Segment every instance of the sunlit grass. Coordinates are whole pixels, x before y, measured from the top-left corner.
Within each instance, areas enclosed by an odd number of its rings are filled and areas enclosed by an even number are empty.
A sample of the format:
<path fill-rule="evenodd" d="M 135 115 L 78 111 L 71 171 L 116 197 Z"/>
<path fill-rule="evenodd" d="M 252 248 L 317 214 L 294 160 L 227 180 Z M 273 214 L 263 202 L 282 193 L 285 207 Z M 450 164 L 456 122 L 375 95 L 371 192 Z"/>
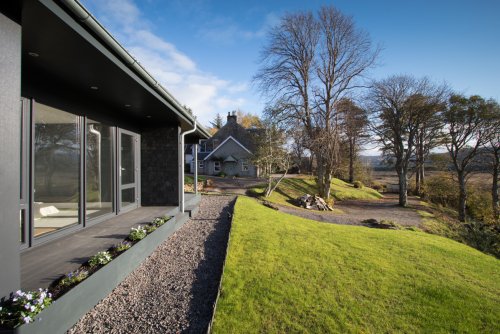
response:
<path fill-rule="evenodd" d="M 313 177 L 303 177 L 286 178 L 282 180 L 278 187 L 267 200 L 278 204 L 287 205 L 292 205 L 297 198 L 305 194 L 313 195 L 318 193 L 316 182 Z M 331 195 L 334 200 L 361 199 L 381 199 L 383 196 L 375 190 L 368 187 L 356 188 L 350 184 L 338 179 L 332 179 Z M 262 185 L 251 189 L 252 193 L 258 196 L 262 196 L 266 187 Z"/>
<path fill-rule="evenodd" d="M 371 229 L 365 227 L 324 224 L 284 214 L 267 208 L 252 199 L 240 197 L 236 204 L 229 248 L 220 297 L 215 317 L 213 333 L 473 333 L 500 333 L 500 261 L 455 241 L 421 232 Z"/>

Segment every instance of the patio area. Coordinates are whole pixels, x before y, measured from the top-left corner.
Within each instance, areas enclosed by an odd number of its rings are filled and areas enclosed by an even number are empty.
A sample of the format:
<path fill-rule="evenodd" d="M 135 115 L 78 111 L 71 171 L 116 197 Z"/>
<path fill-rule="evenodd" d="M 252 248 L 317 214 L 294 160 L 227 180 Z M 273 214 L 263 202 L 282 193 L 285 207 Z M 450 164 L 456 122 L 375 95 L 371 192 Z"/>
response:
<path fill-rule="evenodd" d="M 163 206 L 161 207 L 141 207 L 121 215 L 112 218 L 106 221 L 84 229 L 80 231 L 60 238 L 30 249 L 21 254 L 21 289 L 26 290 L 34 290 L 40 288 L 46 288 L 55 280 L 65 274 L 75 270 L 97 252 L 105 250 L 125 239 L 129 233 L 130 228 L 142 223 L 148 223 L 156 217 L 167 215 L 176 216 L 180 219 L 188 219 L 189 212 L 181 214 L 177 206 Z M 200 200 L 200 195 L 186 194 L 186 210 L 195 210 Z"/>

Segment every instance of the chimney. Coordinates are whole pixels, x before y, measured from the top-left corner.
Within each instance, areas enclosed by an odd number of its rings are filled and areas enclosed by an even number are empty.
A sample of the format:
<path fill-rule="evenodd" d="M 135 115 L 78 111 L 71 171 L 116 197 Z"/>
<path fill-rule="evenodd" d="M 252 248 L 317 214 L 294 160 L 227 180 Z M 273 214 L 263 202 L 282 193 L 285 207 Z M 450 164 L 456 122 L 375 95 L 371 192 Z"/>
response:
<path fill-rule="evenodd" d="M 231 112 L 228 112 L 227 119 L 227 123 L 237 123 L 237 116 L 235 111 L 233 111 L 231 115 Z"/>

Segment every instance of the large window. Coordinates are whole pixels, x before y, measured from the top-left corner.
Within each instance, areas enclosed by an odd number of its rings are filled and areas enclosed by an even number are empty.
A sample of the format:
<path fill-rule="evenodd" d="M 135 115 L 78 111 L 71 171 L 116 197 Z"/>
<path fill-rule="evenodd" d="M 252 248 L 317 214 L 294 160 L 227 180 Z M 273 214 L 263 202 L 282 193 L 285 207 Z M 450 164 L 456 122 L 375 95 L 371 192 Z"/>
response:
<path fill-rule="evenodd" d="M 103 124 L 89 119 L 87 120 L 86 133 L 87 142 L 86 151 L 86 214 L 87 218 L 94 218 L 114 211 L 113 206 L 113 192 L 113 163 L 114 159 L 113 150 L 113 138 L 114 132 L 112 127 Z"/>
<path fill-rule="evenodd" d="M 34 113 L 34 190 L 33 212 L 34 222 L 34 233 L 35 237 L 61 229 L 79 223 L 80 201 L 80 156 L 81 152 L 80 133 L 80 118 L 75 115 L 53 108 L 36 103 Z"/>

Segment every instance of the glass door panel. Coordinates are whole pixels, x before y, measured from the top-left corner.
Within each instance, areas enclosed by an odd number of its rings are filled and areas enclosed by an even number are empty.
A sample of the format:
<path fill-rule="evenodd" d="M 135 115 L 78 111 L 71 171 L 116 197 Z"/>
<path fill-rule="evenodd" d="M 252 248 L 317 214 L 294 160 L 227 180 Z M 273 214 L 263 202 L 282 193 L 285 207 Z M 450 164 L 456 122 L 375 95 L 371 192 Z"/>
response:
<path fill-rule="evenodd" d="M 120 130 L 120 164 L 119 168 L 120 180 L 120 208 L 122 208 L 133 205 L 137 205 L 137 169 L 136 164 L 138 135 L 122 130 Z"/>
<path fill-rule="evenodd" d="M 72 225 L 79 224 L 80 178 L 80 152 L 81 148 L 80 137 L 80 117 L 54 108 L 35 103 L 34 138 L 34 199 L 33 203 L 34 235 L 36 237 L 59 230 Z"/>
<path fill-rule="evenodd" d="M 113 166 L 114 168 L 113 157 L 113 128 L 98 122 L 88 119 L 86 127 L 87 148 L 86 149 L 86 218 L 91 219 L 114 211 Z"/>

